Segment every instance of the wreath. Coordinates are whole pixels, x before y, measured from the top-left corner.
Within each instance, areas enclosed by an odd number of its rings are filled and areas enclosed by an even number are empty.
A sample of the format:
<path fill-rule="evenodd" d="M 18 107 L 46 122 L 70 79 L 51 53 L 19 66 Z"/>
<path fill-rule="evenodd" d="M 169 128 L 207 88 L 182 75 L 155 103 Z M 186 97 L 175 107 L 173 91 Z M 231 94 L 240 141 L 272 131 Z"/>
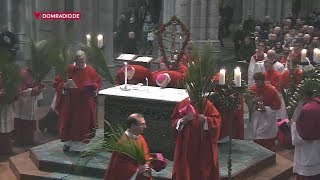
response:
<path fill-rule="evenodd" d="M 180 21 L 180 19 L 175 16 L 173 16 L 169 22 L 161 25 L 158 30 L 157 33 L 159 48 L 160 51 L 163 58 L 163 61 L 169 69 L 176 69 L 178 66 L 184 54 L 186 46 L 187 46 L 189 41 L 190 41 L 190 33 L 186 26 Z M 169 28 L 171 26 L 180 26 L 181 30 L 181 36 L 180 36 L 183 40 L 183 42 L 180 51 L 178 51 L 178 55 L 177 60 L 173 61 L 169 61 L 168 57 L 166 53 L 166 49 L 164 46 L 163 39 L 164 35 L 167 30 L 168 26 Z M 172 40 L 175 41 L 175 39 Z M 173 52 L 172 52 L 170 53 L 175 53 Z"/>

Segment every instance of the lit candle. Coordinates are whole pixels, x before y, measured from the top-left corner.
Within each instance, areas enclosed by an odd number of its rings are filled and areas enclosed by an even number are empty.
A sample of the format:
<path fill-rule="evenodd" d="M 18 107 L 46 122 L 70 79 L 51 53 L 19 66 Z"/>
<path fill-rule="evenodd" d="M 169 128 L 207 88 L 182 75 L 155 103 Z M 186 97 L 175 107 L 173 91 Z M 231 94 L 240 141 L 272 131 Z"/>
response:
<path fill-rule="evenodd" d="M 317 57 L 316 61 L 317 59 L 316 63 L 319 64 L 320 62 L 320 49 L 317 49 Z"/>
<path fill-rule="evenodd" d="M 301 52 L 301 62 L 306 62 L 306 56 L 307 50 L 305 49 L 304 48 Z"/>
<path fill-rule="evenodd" d="M 241 72 L 239 67 L 238 67 L 234 69 L 234 82 L 236 87 L 241 87 Z"/>
<path fill-rule="evenodd" d="M 127 81 L 128 77 L 126 76 L 128 76 L 127 72 L 128 74 L 128 69 L 127 62 L 124 62 L 124 66 L 125 70 L 124 69 L 125 77 L 125 89 L 127 86 Z"/>
<path fill-rule="evenodd" d="M 97 37 L 97 44 L 98 48 L 102 48 L 103 46 L 103 35 L 101 34 L 100 33 Z"/>
<path fill-rule="evenodd" d="M 89 34 L 86 35 L 87 45 L 90 46 L 91 39 L 91 35 Z"/>
<path fill-rule="evenodd" d="M 221 69 L 220 71 L 219 82 L 220 85 L 225 85 L 225 74 L 226 70 L 225 69 Z"/>

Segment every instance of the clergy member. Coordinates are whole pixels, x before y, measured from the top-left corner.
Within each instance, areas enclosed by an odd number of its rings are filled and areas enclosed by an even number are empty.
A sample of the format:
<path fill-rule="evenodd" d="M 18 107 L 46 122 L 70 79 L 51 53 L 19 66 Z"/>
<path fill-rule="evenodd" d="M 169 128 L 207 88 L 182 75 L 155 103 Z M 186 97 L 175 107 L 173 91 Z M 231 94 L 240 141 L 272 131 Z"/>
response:
<path fill-rule="evenodd" d="M 127 80 L 128 84 L 137 84 L 139 83 L 146 84 L 146 78 L 151 79 L 151 74 L 149 70 L 149 69 L 139 65 L 129 65 L 127 68 Z M 125 69 L 126 68 L 122 67 L 117 72 L 115 80 L 115 85 L 120 85 L 125 83 Z"/>
<path fill-rule="evenodd" d="M 219 113 L 213 104 L 208 100 L 206 100 L 203 114 L 199 114 L 195 108 L 193 102 L 191 102 L 189 98 L 187 98 L 177 104 L 171 118 L 172 126 L 174 130 L 175 139 L 174 166 L 173 164 L 172 179 L 175 180 L 189 180 L 202 179 L 219 180 L 220 178 L 219 174 L 218 155 L 217 143 L 219 138 L 221 120 Z"/>
<path fill-rule="evenodd" d="M 124 154 L 117 152 L 113 152 L 108 168 L 104 176 L 104 180 L 129 180 L 133 179 L 138 180 L 146 180 L 151 179 L 150 175 L 151 173 L 151 169 L 148 162 L 145 164 L 140 164 L 134 159 Z M 149 150 L 146 142 L 142 134 L 146 127 L 146 123 L 143 115 L 136 113 L 130 115 L 126 121 L 127 129 L 122 137 L 122 140 L 130 139 L 134 140 L 138 147 L 143 149 L 144 155 L 146 161 L 150 159 Z"/>
<path fill-rule="evenodd" d="M 292 142 L 295 147 L 293 168 L 293 172 L 297 174 L 297 180 L 319 180 L 320 178 L 320 130 L 320 98 L 312 97 L 314 92 L 310 91 L 304 95 L 305 97 L 298 105 L 294 113 L 292 120 L 293 122 L 291 127 L 292 135 Z"/>
<path fill-rule="evenodd" d="M 264 72 L 264 70 L 263 63 L 266 58 L 267 55 L 263 52 L 265 51 L 265 47 L 264 43 L 259 43 L 257 46 L 256 53 L 251 57 L 248 70 L 248 84 L 249 86 L 254 84 L 254 82 L 253 75 L 258 72 Z"/>
<path fill-rule="evenodd" d="M 302 80 L 302 76 L 303 76 L 302 72 L 299 68 L 298 66 L 298 62 L 300 61 L 301 56 L 297 54 L 290 54 L 288 60 L 287 65 L 288 63 L 288 69 L 284 71 L 281 77 L 280 82 L 280 89 L 282 90 L 290 88 L 290 86 L 291 84 L 296 85 L 300 84 Z"/>
<path fill-rule="evenodd" d="M 271 62 L 272 60 L 273 65 L 273 69 L 281 73 L 285 70 L 285 66 L 281 63 L 276 60 L 276 54 L 275 50 L 271 49 L 272 50 L 268 50 L 267 53 L 267 60 L 268 58 Z"/>
<path fill-rule="evenodd" d="M 36 127 L 36 121 L 39 120 L 38 105 L 38 100 L 42 99 L 42 96 L 40 94 L 44 89 L 45 87 L 43 83 L 39 83 L 35 82 L 31 72 L 27 66 L 21 70 L 21 80 L 19 90 L 19 95 L 14 105 L 15 107 L 15 142 L 20 145 L 30 145 L 34 143 L 34 134 Z"/>
<path fill-rule="evenodd" d="M 10 133 L 14 130 L 14 117 L 13 104 L 3 104 L 5 93 L 6 93 L 4 88 L 3 77 L 2 73 L 0 72 L 0 119 L 0 155 L 3 154 L 7 154 L 12 152 L 12 146 Z"/>
<path fill-rule="evenodd" d="M 90 139 L 94 137 L 94 130 L 96 127 L 96 98 L 98 91 L 101 87 L 101 79 L 94 69 L 89 65 L 86 64 L 86 54 L 80 50 L 76 52 L 75 63 L 70 65 L 68 71 L 69 80 L 65 83 L 59 76 L 55 78 L 54 86 L 57 93 L 57 102 L 56 106 L 59 116 L 59 129 L 61 141 L 65 142 L 63 150 L 65 151 L 74 151 L 81 152 L 89 141 Z"/>
<path fill-rule="evenodd" d="M 255 104 L 255 108 L 252 115 L 251 128 L 252 126 L 252 133 L 254 141 L 259 144 L 270 150 L 274 151 L 276 150 L 275 141 L 277 135 L 278 129 L 276 122 L 276 111 L 280 109 L 281 105 L 281 101 L 280 100 L 277 92 L 275 88 L 270 84 L 265 82 L 265 76 L 261 73 L 256 73 L 253 77 L 255 81 L 255 85 L 250 86 L 248 89 L 249 93 L 253 96 Z"/>
<path fill-rule="evenodd" d="M 185 77 L 182 73 L 176 71 L 170 70 L 166 70 L 162 71 L 156 71 L 151 73 L 151 80 L 150 84 L 153 86 L 159 86 L 163 88 L 168 87 L 172 88 L 176 88 L 179 87 L 180 84 L 179 83 L 183 82 L 183 81 Z"/>

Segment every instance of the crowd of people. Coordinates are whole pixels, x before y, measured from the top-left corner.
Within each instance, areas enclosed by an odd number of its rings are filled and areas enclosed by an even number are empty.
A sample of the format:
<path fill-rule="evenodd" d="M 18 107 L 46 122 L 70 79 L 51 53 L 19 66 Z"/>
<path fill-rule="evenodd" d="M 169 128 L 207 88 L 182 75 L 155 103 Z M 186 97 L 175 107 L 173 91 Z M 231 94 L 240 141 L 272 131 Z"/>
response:
<path fill-rule="evenodd" d="M 151 12 L 146 10 L 145 6 L 141 6 L 138 11 L 130 11 L 126 13 L 122 13 L 119 17 L 117 24 L 115 25 L 114 36 L 114 45 L 116 54 L 121 53 L 127 53 L 143 55 L 152 55 L 153 49 L 153 43 L 155 39 L 155 34 L 154 32 L 156 28 L 156 24 L 153 17 Z"/>

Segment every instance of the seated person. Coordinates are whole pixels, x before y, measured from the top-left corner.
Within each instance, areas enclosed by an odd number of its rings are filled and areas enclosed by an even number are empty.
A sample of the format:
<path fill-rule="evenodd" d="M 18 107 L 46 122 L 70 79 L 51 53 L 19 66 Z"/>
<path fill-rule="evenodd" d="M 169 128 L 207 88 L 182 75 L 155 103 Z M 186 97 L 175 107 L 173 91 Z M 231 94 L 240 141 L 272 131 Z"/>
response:
<path fill-rule="evenodd" d="M 150 79 L 151 78 L 151 74 L 149 70 L 149 69 L 139 65 L 128 65 L 127 75 L 128 79 L 128 81 L 127 79 L 128 84 L 136 84 L 141 83 L 146 84 L 146 78 Z M 117 72 L 115 80 L 115 85 L 120 85 L 125 83 L 125 71 L 124 73 L 125 68 L 123 67 L 122 66 Z"/>

